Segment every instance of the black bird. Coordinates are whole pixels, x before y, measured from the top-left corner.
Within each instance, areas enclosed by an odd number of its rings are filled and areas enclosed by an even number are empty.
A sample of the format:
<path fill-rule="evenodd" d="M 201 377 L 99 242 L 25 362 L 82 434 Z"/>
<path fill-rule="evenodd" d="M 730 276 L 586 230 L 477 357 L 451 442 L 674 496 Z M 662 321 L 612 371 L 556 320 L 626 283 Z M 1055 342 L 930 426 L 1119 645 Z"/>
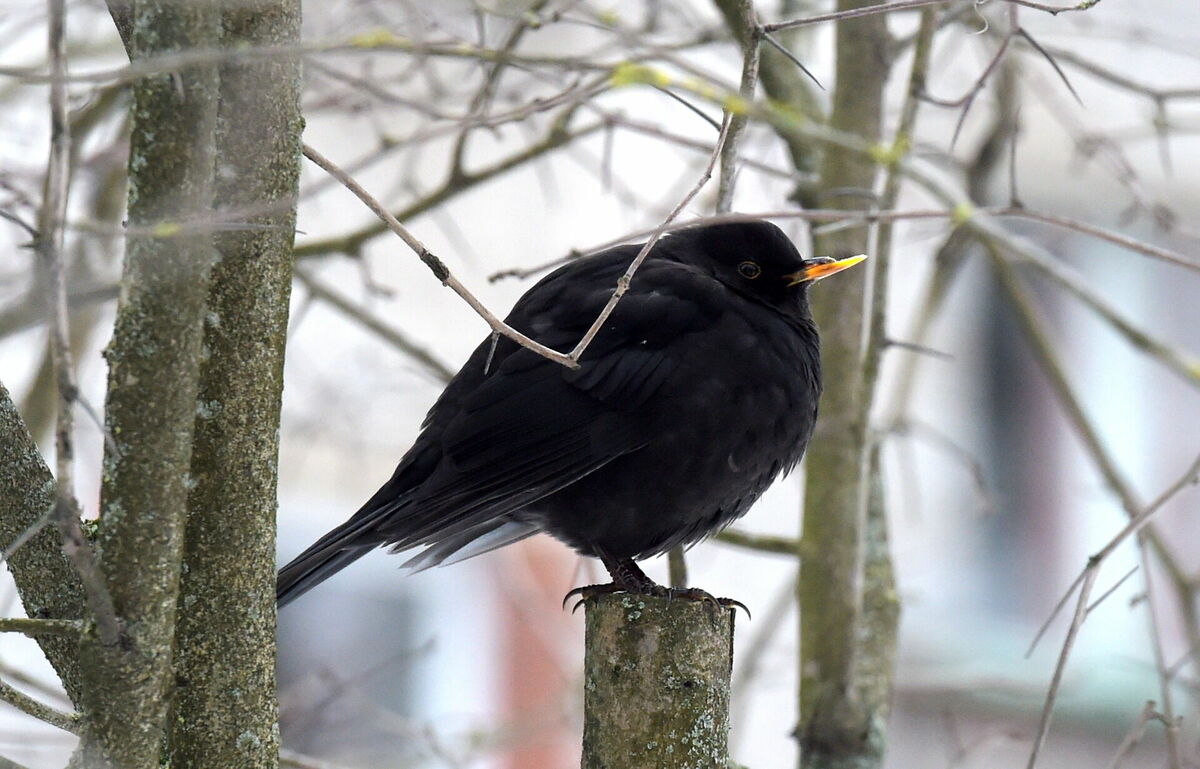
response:
<path fill-rule="evenodd" d="M 807 304 L 809 284 L 859 262 L 866 257 L 804 259 L 780 229 L 765 221 L 741 221 L 684 228 L 657 242 L 614 311 L 572 371 L 504 338 L 488 339 L 477 348 L 428 413 L 416 441 L 388 480 L 348 521 L 325 535 L 280 571 L 276 590 L 280 605 L 289 602 L 376 547 L 390 545 L 393 552 L 428 546 L 404 565 L 419 568 L 463 560 L 543 531 L 586 555 L 601 558 L 614 583 L 587 589 L 664 593 L 634 562 L 701 539 L 741 516 L 781 472 L 791 470 L 801 458 L 813 430 L 821 387 L 818 334 Z M 627 244 L 569 263 L 542 279 L 517 302 L 506 322 L 553 349 L 570 350 L 592 324 L 640 246 Z"/>

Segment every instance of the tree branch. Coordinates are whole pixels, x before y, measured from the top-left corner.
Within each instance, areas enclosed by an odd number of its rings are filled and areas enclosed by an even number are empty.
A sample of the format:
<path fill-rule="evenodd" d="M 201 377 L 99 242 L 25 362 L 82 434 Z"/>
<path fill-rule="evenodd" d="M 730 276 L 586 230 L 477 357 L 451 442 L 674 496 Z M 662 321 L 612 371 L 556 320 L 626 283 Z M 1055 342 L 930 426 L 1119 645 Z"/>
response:
<path fill-rule="evenodd" d="M 0 699 L 24 713 L 43 722 L 73 734 L 78 734 L 80 725 L 80 720 L 78 715 L 60 711 L 36 700 L 0 680 Z"/>
<path fill-rule="evenodd" d="M 20 633 L 30 637 L 49 635 L 63 636 L 73 638 L 77 638 L 82 628 L 81 620 L 28 618 L 0 618 L 0 632 L 9 632 Z"/>
<path fill-rule="evenodd" d="M 312 296 L 325 302 L 360 324 L 417 362 L 428 373 L 436 379 L 444 383 L 449 381 L 456 373 L 443 363 L 430 351 L 397 330 L 375 315 L 369 312 L 312 275 L 306 269 L 296 269 L 294 277 Z"/>
<path fill-rule="evenodd" d="M 448 287 L 465 300 L 468 304 L 495 332 L 548 359 L 569 368 L 576 368 L 578 364 L 573 357 L 548 348 L 509 326 L 492 313 L 451 273 L 442 260 L 432 253 L 374 198 L 352 178 L 337 166 L 314 149 L 306 145 L 303 154 L 328 173 L 336 178 L 382 220 L 388 228 L 402 239 L 443 285 Z"/>

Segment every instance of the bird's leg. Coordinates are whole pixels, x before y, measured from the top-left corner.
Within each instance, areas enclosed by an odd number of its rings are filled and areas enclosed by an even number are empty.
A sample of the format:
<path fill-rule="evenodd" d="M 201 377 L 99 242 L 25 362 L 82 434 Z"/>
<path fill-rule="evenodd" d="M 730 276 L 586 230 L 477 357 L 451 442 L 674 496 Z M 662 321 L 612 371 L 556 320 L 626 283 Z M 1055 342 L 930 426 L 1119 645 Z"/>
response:
<path fill-rule="evenodd" d="M 576 597 L 580 599 L 572 608 L 573 614 L 586 599 L 600 595 L 620 592 L 647 595 L 665 595 L 666 589 L 647 577 L 631 558 L 617 558 L 599 550 L 598 555 L 613 581 L 606 584 L 595 584 L 574 588 L 565 595 L 563 601 L 564 608 L 571 598 Z"/>
<path fill-rule="evenodd" d="M 600 558 L 613 580 L 612 584 L 616 586 L 622 591 L 631 593 L 656 595 L 667 589 L 648 578 L 632 558 L 619 559 L 601 553 Z"/>

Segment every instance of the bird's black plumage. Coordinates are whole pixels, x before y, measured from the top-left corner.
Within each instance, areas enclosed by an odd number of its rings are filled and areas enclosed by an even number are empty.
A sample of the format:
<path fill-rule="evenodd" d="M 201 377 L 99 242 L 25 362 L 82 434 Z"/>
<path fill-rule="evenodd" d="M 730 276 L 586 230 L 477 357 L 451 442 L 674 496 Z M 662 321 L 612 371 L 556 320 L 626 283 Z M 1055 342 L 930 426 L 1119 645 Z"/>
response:
<path fill-rule="evenodd" d="M 601 557 L 621 587 L 651 586 L 632 561 L 694 542 L 741 516 L 779 474 L 799 462 L 813 429 L 821 386 L 818 335 L 808 310 L 806 291 L 812 279 L 841 268 L 830 259 L 804 260 L 780 229 L 764 221 L 744 221 L 686 228 L 659 241 L 635 275 L 631 286 L 573 371 L 504 339 L 482 342 L 432 407 L 417 439 L 388 482 L 345 523 L 331 531 L 281 570 L 276 591 L 281 604 L 292 600 L 375 547 L 390 545 L 394 551 L 429 546 L 408 563 L 419 568 L 468 557 L 543 531 L 587 555 Z M 506 322 L 553 349 L 570 350 L 592 324 L 640 246 L 621 246 L 571 263 L 546 276 L 518 301 Z"/>

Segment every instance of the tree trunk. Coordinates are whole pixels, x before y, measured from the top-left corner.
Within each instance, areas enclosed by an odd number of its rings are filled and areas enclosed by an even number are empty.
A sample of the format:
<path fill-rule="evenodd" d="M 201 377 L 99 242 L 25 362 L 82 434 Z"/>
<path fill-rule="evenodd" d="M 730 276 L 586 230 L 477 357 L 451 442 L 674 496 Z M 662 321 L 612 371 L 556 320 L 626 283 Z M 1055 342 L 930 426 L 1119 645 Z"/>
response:
<path fill-rule="evenodd" d="M 73 763 L 78 766 L 152 769 L 160 764 L 172 677 L 172 650 L 187 500 L 206 293 L 214 254 L 211 233 L 214 133 L 218 95 L 216 66 L 196 66 L 177 72 L 149 76 L 135 83 L 129 171 L 129 236 L 113 340 L 107 353 L 110 369 L 105 423 L 117 446 L 106 452 L 98 538 L 101 567 L 126 634 L 122 644 L 104 645 L 94 632 L 85 632 L 80 645 L 85 729 Z M 219 44 L 219 16 L 212 3 L 135 4 L 130 54 L 135 60 L 169 51 L 212 48 Z"/>
<path fill-rule="evenodd" d="M 728 733 L 733 641 L 733 611 L 703 602 L 658 598 L 617 593 L 586 601 L 584 736 L 582 766 L 586 769 L 723 769 L 728 764 Z"/>
<path fill-rule="evenodd" d="M 805 511 L 802 540 L 811 556 L 802 560 L 800 574 L 800 720 L 801 766 L 815 768 L 876 766 L 882 761 L 882 728 L 891 686 L 883 687 L 883 701 L 866 701 L 858 676 L 863 632 L 863 603 L 864 585 L 864 548 L 867 532 L 870 439 L 867 427 L 874 385 L 866 376 L 867 364 L 881 340 L 868 338 L 867 269 L 846 275 L 836 286 L 814 290 L 811 304 L 822 333 L 824 392 L 815 434 L 806 457 Z M 829 123 L 832 128 L 878 143 L 882 127 L 883 91 L 891 66 L 888 51 L 890 40 L 883 14 L 841 21 L 836 28 L 836 80 Z M 876 163 L 862 154 L 835 146 L 826 146 L 819 174 L 823 207 L 869 208 L 877 173 Z M 869 228 L 844 229 L 814 238 L 814 252 L 820 255 L 845 256 L 868 251 Z M 877 507 L 874 576 L 890 575 L 881 502 Z M 871 4 L 862 0 L 839 0 L 837 11 Z"/>
<path fill-rule="evenodd" d="M 222 171 L 215 183 L 216 197 L 235 221 L 249 223 L 253 228 L 220 232 L 215 239 L 219 260 L 214 269 L 205 327 L 205 346 L 191 467 L 195 485 L 190 494 L 176 641 L 176 687 L 168 742 L 172 767 L 272 767 L 278 758 L 275 688 L 275 527 L 278 437 L 300 157 L 299 60 L 228 63 L 221 68 L 216 154 Z M 224 13 L 224 46 L 299 44 L 300 2 L 289 0 Z"/>

